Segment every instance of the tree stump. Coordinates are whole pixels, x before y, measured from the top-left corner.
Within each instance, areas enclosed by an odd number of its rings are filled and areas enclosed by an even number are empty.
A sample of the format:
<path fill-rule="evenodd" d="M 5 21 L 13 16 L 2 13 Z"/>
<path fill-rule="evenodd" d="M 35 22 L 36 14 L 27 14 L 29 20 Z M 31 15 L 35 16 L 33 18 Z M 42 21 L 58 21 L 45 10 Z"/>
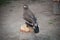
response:
<path fill-rule="evenodd" d="M 28 27 L 29 30 L 25 31 L 20 30 L 20 40 L 34 40 L 35 36 L 35 35 L 32 28 Z M 24 25 L 20 26 L 22 27 L 26 27 L 25 23 Z M 20 29 L 21 29 L 21 28 L 20 27 Z"/>

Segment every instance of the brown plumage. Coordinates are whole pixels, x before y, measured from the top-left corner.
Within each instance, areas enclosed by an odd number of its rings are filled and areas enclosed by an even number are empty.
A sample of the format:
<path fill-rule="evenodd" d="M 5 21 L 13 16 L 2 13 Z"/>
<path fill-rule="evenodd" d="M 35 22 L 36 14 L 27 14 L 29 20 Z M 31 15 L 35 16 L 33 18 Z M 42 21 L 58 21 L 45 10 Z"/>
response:
<path fill-rule="evenodd" d="M 36 17 L 35 16 L 31 10 L 29 9 L 28 5 L 25 4 L 23 7 L 24 13 L 23 12 L 23 17 L 26 22 L 25 23 L 29 26 L 34 28 L 36 32 L 36 28 L 38 28 L 38 32 L 39 30 Z"/>
<path fill-rule="evenodd" d="M 36 19 L 37 20 L 35 16 L 31 10 L 29 10 L 28 5 L 24 5 L 24 12 L 23 16 L 24 20 L 25 20 L 31 23 L 36 23 Z"/>

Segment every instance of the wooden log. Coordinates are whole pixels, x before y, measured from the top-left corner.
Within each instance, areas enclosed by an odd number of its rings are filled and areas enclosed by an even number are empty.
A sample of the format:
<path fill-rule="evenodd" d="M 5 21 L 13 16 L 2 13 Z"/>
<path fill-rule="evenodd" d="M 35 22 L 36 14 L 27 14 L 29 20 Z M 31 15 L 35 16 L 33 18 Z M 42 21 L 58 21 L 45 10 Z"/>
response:
<path fill-rule="evenodd" d="M 35 36 L 35 35 L 32 28 L 28 27 L 27 28 L 25 24 L 21 26 L 20 31 L 20 40 L 34 40 Z"/>

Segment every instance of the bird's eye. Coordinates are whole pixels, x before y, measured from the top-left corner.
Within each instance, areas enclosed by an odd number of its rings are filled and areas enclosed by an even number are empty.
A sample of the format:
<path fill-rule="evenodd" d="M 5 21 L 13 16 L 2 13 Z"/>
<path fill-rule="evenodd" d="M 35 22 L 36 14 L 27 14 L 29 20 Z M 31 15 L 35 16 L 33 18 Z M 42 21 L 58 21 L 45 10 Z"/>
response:
<path fill-rule="evenodd" d="M 35 26 L 39 25 L 37 24 L 36 22 Z"/>
<path fill-rule="evenodd" d="M 26 6 L 23 7 L 26 8 Z"/>

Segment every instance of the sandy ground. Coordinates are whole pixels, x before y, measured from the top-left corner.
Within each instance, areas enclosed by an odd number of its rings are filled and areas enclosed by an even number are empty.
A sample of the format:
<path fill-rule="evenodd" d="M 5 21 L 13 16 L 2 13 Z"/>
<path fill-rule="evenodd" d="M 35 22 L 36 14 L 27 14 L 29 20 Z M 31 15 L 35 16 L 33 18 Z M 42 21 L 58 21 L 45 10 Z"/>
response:
<path fill-rule="evenodd" d="M 39 24 L 40 32 L 38 34 L 34 34 L 36 39 L 34 40 L 60 40 L 59 36 L 60 38 L 60 23 L 59 19 L 60 21 L 60 16 L 58 15 L 59 16 L 53 15 L 52 8 L 52 3 L 48 2 L 43 2 L 45 3 L 35 3 L 29 4 L 29 6 L 30 10 L 34 13 L 37 18 L 38 24 Z M 24 23 L 24 21 L 22 17 L 23 13 L 23 4 L 21 2 L 17 1 L 13 1 L 9 4 L 7 4 L 0 7 L 0 24 L 1 22 L 0 31 L 0 40 L 20 40 L 20 36 L 22 36 L 20 33 L 19 28 L 20 30 L 21 25 L 25 24 Z M 30 35 L 31 37 L 34 35 Z M 29 36 L 28 34 L 27 36 Z M 33 34 L 33 33 L 32 32 L 32 34 Z M 30 38 L 30 40 L 31 40 L 31 39 Z"/>

